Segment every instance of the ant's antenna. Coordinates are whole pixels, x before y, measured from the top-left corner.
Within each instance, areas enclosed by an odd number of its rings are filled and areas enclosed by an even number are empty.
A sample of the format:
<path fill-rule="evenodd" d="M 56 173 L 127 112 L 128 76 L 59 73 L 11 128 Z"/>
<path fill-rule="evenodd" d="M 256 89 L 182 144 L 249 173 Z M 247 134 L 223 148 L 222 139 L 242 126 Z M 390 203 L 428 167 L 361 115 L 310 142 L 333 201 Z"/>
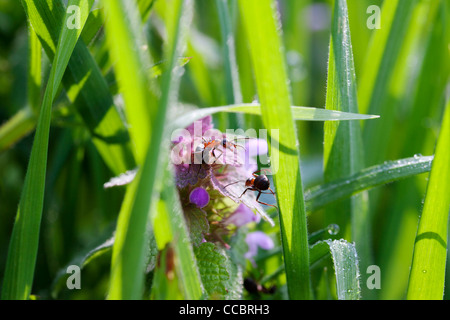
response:
<path fill-rule="evenodd" d="M 225 186 L 223 187 L 225 188 L 231 185 L 241 182 L 245 182 L 247 180 L 240 180 L 238 181 L 233 182 L 229 184 L 228 184 Z"/>

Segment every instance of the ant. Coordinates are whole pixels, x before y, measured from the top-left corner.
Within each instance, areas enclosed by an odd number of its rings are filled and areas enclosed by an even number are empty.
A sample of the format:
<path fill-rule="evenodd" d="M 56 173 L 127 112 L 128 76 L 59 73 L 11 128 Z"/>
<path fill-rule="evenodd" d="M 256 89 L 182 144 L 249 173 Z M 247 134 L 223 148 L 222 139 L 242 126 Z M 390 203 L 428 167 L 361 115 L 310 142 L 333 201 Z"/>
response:
<path fill-rule="evenodd" d="M 271 206 L 277 209 L 279 209 L 274 205 L 272 205 L 258 200 L 262 193 L 263 194 L 271 194 L 275 196 L 276 196 L 274 191 L 270 188 L 270 182 L 268 178 L 265 174 L 256 174 L 262 171 L 260 170 L 253 173 L 252 174 L 253 178 L 248 178 L 245 182 L 245 186 L 246 188 L 239 198 L 241 198 L 248 190 L 253 191 L 258 191 L 258 194 L 256 198 L 256 202 L 257 202 L 264 205 Z M 238 183 L 243 181 L 240 180 L 229 184 L 224 187 L 225 188 L 229 186 L 230 185 Z M 262 191 L 267 191 L 269 189 L 270 193 L 266 193 Z"/>
<path fill-rule="evenodd" d="M 221 139 L 213 139 L 207 140 L 202 136 L 203 142 L 199 145 L 198 145 L 194 153 L 194 157 L 197 161 L 199 156 L 201 156 L 201 163 L 211 164 L 210 157 L 210 153 L 215 159 L 213 164 L 222 156 L 224 152 L 223 150 L 228 149 L 232 150 L 232 148 L 236 149 L 238 147 L 242 147 L 245 151 L 245 147 L 236 143 L 232 142 L 225 138 Z M 218 155 L 214 152 L 219 149 L 220 154 Z M 239 138 L 242 139 L 251 139 L 249 138 Z M 222 147 L 222 150 L 217 148 Z"/>

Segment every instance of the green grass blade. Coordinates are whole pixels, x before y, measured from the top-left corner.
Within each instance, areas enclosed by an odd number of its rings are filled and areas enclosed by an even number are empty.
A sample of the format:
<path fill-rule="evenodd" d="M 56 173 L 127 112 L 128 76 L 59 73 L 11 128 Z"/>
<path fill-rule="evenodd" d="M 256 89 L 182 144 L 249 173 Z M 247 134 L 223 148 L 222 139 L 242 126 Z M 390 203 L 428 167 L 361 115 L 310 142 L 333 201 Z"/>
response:
<path fill-rule="evenodd" d="M 328 239 L 326 242 L 329 246 L 333 261 L 335 272 L 338 300 L 357 300 L 361 298 L 359 263 L 358 256 L 356 250 L 355 245 L 346 241 L 341 239 L 332 241 Z"/>
<path fill-rule="evenodd" d="M 117 175 L 136 166 L 129 141 L 128 132 L 116 109 L 106 81 L 102 75 L 100 70 L 85 44 L 80 40 L 76 45 L 63 79 L 63 83 L 69 100 L 73 102 L 93 137 L 93 141 L 106 164 Z M 43 47 L 51 62 L 54 57 L 62 20 L 67 13 L 62 0 L 21 0 L 27 16 Z"/>
<path fill-rule="evenodd" d="M 142 295 L 145 257 L 147 245 L 146 228 L 149 224 L 149 213 L 156 208 L 156 201 L 162 188 L 161 181 L 171 177 L 163 177 L 162 173 L 167 163 L 167 155 L 163 152 L 166 129 L 165 123 L 168 110 L 176 93 L 179 73 L 173 72 L 177 66 L 177 59 L 180 53 L 180 29 L 186 26 L 185 18 L 191 4 L 187 1 L 174 1 L 170 7 L 170 12 L 174 14 L 169 18 L 170 26 L 166 54 L 168 58 L 167 70 L 163 74 L 162 81 L 161 96 L 158 104 L 153 105 L 157 116 L 153 119 L 151 136 L 143 139 L 149 145 L 142 157 L 142 166 L 133 182 L 129 187 L 119 218 L 113 253 L 111 283 L 109 299 L 140 299 Z M 169 220 L 175 233 L 180 235 L 181 239 L 175 246 L 175 251 L 182 262 L 182 271 L 189 270 L 194 276 L 187 276 L 188 280 L 193 280 L 187 289 L 187 299 L 198 299 L 201 295 L 199 277 L 195 272 L 192 252 L 185 257 L 186 249 L 186 233 L 180 232 L 184 221 L 171 218 Z M 133 34 L 138 30 L 131 30 L 127 33 L 119 31 L 122 38 L 118 39 L 117 34 L 112 32 L 115 25 L 121 25 L 133 18 L 123 15 L 124 1 L 107 1 L 105 3 L 109 13 L 115 17 L 111 22 L 109 31 L 118 45 L 117 49 L 122 50 L 120 42 L 132 43 L 131 39 L 140 36 Z M 131 68 L 137 67 L 141 64 L 139 57 L 122 56 L 125 51 L 120 51 L 120 61 L 126 64 L 131 63 Z M 136 92 L 135 90 L 146 90 L 146 86 L 132 86 L 125 84 L 122 88 L 130 94 L 136 93 L 144 97 L 145 92 Z M 141 106 L 127 105 L 130 110 L 143 110 L 145 99 L 140 100 Z M 172 197 L 167 205 L 169 209 L 176 207 L 176 202 Z M 170 215 L 180 217 L 180 212 L 176 210 L 168 210 Z M 128 72 L 126 67 L 122 67 L 123 76 Z M 136 121 L 143 121 L 135 117 L 143 115 L 137 114 L 132 118 Z M 159 234 L 155 231 L 156 242 L 161 241 L 157 236 Z M 141 139 L 136 131 L 135 139 Z M 137 101 L 132 96 L 129 102 Z M 133 6 L 128 2 L 126 6 Z M 191 260 L 187 264 L 186 258 Z"/>
<path fill-rule="evenodd" d="M 350 176 L 335 180 L 328 183 L 310 188 L 305 191 L 305 199 L 308 211 L 312 212 L 333 202 L 346 198 L 363 191 L 382 185 L 410 177 L 430 171 L 433 159 L 433 155 L 428 157 L 416 157 L 386 162 L 380 165 L 370 167 L 362 170 Z"/>
<path fill-rule="evenodd" d="M 150 96 L 149 89 L 149 82 L 144 66 L 146 65 L 145 58 L 134 48 L 139 48 L 143 45 L 141 20 L 135 1 L 127 2 L 119 0 L 108 1 L 103 2 L 105 7 L 107 40 L 112 56 L 117 62 L 115 66 L 120 90 L 123 94 L 125 105 L 125 112 L 131 127 L 130 134 L 135 146 L 135 153 L 138 164 L 142 165 L 151 134 L 151 114 L 157 107 L 157 101 Z M 141 190 L 148 191 L 151 195 L 151 190 L 143 188 L 140 182 L 142 175 L 138 175 L 133 184 L 129 186 L 122 207 L 118 221 L 112 259 L 112 267 L 109 299 L 140 299 L 142 295 L 146 243 L 148 240 L 146 231 L 149 208 L 139 207 L 138 195 Z"/>
<path fill-rule="evenodd" d="M 437 144 L 433 163 L 427 188 L 424 206 L 419 222 L 415 243 L 407 297 L 409 299 L 443 299 L 446 261 L 447 255 L 447 245 L 448 221 L 450 206 L 450 103 L 448 100 Z"/>
<path fill-rule="evenodd" d="M 333 121 L 356 120 L 365 120 L 378 118 L 378 116 L 372 115 L 365 115 L 354 113 L 308 107 L 296 106 L 292 106 L 291 109 L 294 120 L 299 121 Z M 245 104 L 239 104 L 224 106 L 205 108 L 198 109 L 184 113 L 182 117 L 177 118 L 172 125 L 173 129 L 187 126 L 197 120 L 212 114 L 220 112 L 243 113 L 253 115 L 261 115 L 261 108 L 259 103 L 251 103 Z"/>
<path fill-rule="evenodd" d="M 34 112 L 38 112 L 40 105 L 41 98 L 42 68 L 42 46 L 37 36 L 30 23 L 28 23 L 28 33 L 29 39 L 28 43 L 29 47 L 29 54 L 28 58 L 29 68 L 27 86 L 27 90 L 28 104 Z"/>
<path fill-rule="evenodd" d="M 162 77 L 162 94 L 159 106 L 158 118 L 156 122 L 159 128 L 158 134 L 159 144 L 152 141 L 143 170 L 147 167 L 147 171 L 156 176 L 155 183 L 155 193 L 160 193 L 163 205 L 166 209 L 167 214 L 163 218 L 167 223 L 155 223 L 161 216 L 161 210 L 156 210 L 156 206 L 152 207 L 151 215 L 157 243 L 159 248 L 166 245 L 163 241 L 171 241 L 174 248 L 176 260 L 175 269 L 180 280 L 179 287 L 186 299 L 200 299 L 203 294 L 200 276 L 182 209 L 174 181 L 174 175 L 168 158 L 170 142 L 169 138 L 172 132 L 169 123 L 173 122 L 174 117 L 173 108 L 177 103 L 178 90 L 181 72 L 179 72 L 178 57 L 183 56 L 183 47 L 186 36 L 183 32 L 191 22 L 193 11 L 193 0 L 174 0 L 167 4 L 165 17 L 168 28 L 169 41 L 165 49 L 166 60 L 170 62 Z M 160 169 L 156 168 L 151 158 L 160 151 L 164 152 L 160 158 Z M 165 235 L 170 227 L 172 239 L 168 239 Z"/>
<path fill-rule="evenodd" d="M 149 60 L 142 50 L 135 49 L 140 48 L 146 43 L 142 37 L 143 30 L 138 9 L 133 4 L 133 0 L 129 5 L 122 1 L 104 1 L 106 17 L 105 15 L 108 46 L 109 46 L 113 60 L 116 61 L 115 68 L 120 90 L 123 94 L 125 106 L 125 113 L 130 127 L 129 132 L 135 148 L 135 155 L 138 165 L 142 164 L 145 153 L 151 136 L 152 124 L 151 120 L 155 113 L 156 107 L 156 98 L 150 90 L 148 75 L 145 66 L 151 64 Z"/>
<path fill-rule="evenodd" d="M 32 109 L 28 106 L 20 110 L 16 114 L 0 127 L 0 152 L 6 150 L 32 131 L 35 129 L 36 123 L 36 116 Z"/>
<path fill-rule="evenodd" d="M 250 54 L 253 66 L 261 107 L 262 119 L 265 127 L 271 136 L 275 131 L 279 133 L 280 148 L 271 148 L 271 157 L 272 169 L 275 173 L 274 178 L 277 194 L 277 199 L 279 210 L 284 258 L 289 295 L 290 299 L 312 299 L 309 265 L 309 252 L 306 214 L 303 197 L 303 188 L 300 171 L 296 133 L 292 111 L 285 64 L 280 36 L 280 26 L 275 8 L 275 2 L 267 0 L 260 1 L 252 0 L 240 0 L 239 5 L 242 19 L 250 46 Z"/>
<path fill-rule="evenodd" d="M 66 22 L 70 15 L 67 15 L 63 22 L 54 61 L 41 108 L 27 172 L 12 235 L 9 249 L 2 293 L 2 299 L 28 299 L 31 291 L 38 248 L 40 224 L 42 215 L 44 195 L 48 145 L 52 104 L 73 50 L 80 35 L 83 26 L 88 16 L 93 0 L 70 0 L 70 4 L 80 6 L 80 29 L 70 29 L 66 27 Z"/>
<path fill-rule="evenodd" d="M 326 109 L 357 113 L 358 106 L 354 65 L 347 6 L 346 0 L 335 0 L 330 45 L 328 72 Z M 364 166 L 362 137 L 360 124 L 357 120 L 347 122 L 326 122 L 324 126 L 324 180 L 328 182 L 351 175 L 362 169 Z M 367 195 L 359 194 L 348 200 L 335 204 L 328 209 L 326 223 L 337 223 L 342 229 L 345 239 L 355 242 L 357 250 L 361 258 L 362 268 L 370 264 L 371 255 L 370 234 L 370 221 L 368 217 L 368 206 Z"/>

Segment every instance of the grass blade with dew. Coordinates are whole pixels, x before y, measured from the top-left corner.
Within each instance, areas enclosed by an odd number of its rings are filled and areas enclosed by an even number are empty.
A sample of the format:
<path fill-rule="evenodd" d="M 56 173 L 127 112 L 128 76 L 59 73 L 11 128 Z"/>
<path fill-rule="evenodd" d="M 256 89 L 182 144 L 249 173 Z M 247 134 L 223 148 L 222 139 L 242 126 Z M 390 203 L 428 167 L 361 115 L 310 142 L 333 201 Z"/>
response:
<path fill-rule="evenodd" d="M 262 120 L 269 133 L 270 154 L 275 184 L 277 195 L 283 250 L 289 297 L 293 299 L 311 299 L 312 295 L 309 265 L 309 252 L 306 213 L 303 196 L 303 191 L 295 126 L 291 108 L 290 91 L 280 36 L 280 22 L 274 1 L 266 0 L 261 1 L 251 0 L 239 0 L 240 12 L 249 44 L 250 52 L 261 108 Z M 279 147 L 274 146 L 278 143 Z"/>
<path fill-rule="evenodd" d="M 341 239 L 342 240 L 329 240 L 325 241 L 329 246 L 333 261 L 336 279 L 337 294 L 339 300 L 359 300 L 361 297 L 360 274 L 359 269 L 359 261 L 356 249 L 354 244 Z"/>
<path fill-rule="evenodd" d="M 409 158 L 386 162 L 380 165 L 370 167 L 359 171 L 350 176 L 335 180 L 328 183 L 310 188 L 305 191 L 305 199 L 308 211 L 312 212 L 331 203 L 345 198 L 366 190 L 382 185 L 410 177 L 430 171 L 433 159 L 433 156 L 418 156 Z"/>
<path fill-rule="evenodd" d="M 346 0 L 335 0 L 332 23 L 328 69 L 326 109 L 357 113 L 358 106 L 354 65 L 347 6 Z M 344 122 L 326 122 L 324 126 L 324 180 L 328 182 L 351 175 L 364 168 L 364 159 L 361 129 L 359 120 Z M 347 200 L 331 205 L 326 212 L 326 223 L 336 223 L 340 226 L 346 240 L 355 242 L 361 260 L 362 268 L 371 264 L 370 225 L 367 194 L 358 194 Z"/>
<path fill-rule="evenodd" d="M 423 210 L 419 222 L 415 243 L 407 296 L 407 299 L 443 299 L 446 261 L 447 255 L 447 244 L 448 222 L 450 204 L 450 100 L 448 100 L 435 152 L 435 158 L 433 162 L 427 189 Z"/>
<path fill-rule="evenodd" d="M 2 299 L 28 299 L 32 288 L 36 259 L 37 255 L 44 196 L 48 146 L 52 104 L 75 46 L 81 33 L 82 28 L 87 19 L 93 0 L 72 0 L 68 3 L 80 7 L 80 28 L 68 28 L 66 24 L 70 16 L 68 13 L 62 21 L 60 36 L 55 53 L 55 57 L 40 112 L 29 163 L 10 243 L 4 279 L 2 294 Z"/>

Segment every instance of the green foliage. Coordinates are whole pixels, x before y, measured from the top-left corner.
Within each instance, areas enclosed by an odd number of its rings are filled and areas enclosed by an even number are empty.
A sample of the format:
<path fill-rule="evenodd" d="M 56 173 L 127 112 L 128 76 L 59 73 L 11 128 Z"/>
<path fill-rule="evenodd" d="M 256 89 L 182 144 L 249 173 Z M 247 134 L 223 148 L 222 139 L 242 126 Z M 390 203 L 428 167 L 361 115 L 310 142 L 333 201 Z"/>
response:
<path fill-rule="evenodd" d="M 182 0 L 23 0 L 0 2 L 0 290 L 2 299 L 343 299 L 450 299 L 447 226 L 450 207 L 450 109 L 448 93 L 450 77 L 450 6 L 447 0 L 226 0 L 204 1 Z M 256 207 L 257 190 L 249 190 L 239 198 L 252 171 L 228 174 L 231 167 L 204 164 L 196 174 L 188 166 L 190 181 L 182 188 L 180 167 L 172 164 L 176 131 L 208 116 L 217 129 L 267 130 L 268 156 L 256 159 L 259 169 L 271 166 L 270 187 L 276 193 L 262 192 L 260 209 Z M 240 203 L 249 205 L 265 219 L 249 214 L 250 224 L 234 226 L 235 211 Z M 68 267 L 74 264 L 82 269 L 82 290 L 67 289 Z M 205 187 L 211 201 L 202 209 L 191 203 L 190 192 L 196 187 Z M 380 289 L 368 289 L 369 265 L 379 266 Z M 243 151 L 248 140 L 236 141 L 236 150 Z M 72 5 L 78 6 L 80 15 L 67 9 Z M 78 27 L 70 28 L 67 22 L 78 20 Z M 107 181 L 123 181 L 112 188 Z M 235 183 L 225 187 L 223 181 Z"/>

